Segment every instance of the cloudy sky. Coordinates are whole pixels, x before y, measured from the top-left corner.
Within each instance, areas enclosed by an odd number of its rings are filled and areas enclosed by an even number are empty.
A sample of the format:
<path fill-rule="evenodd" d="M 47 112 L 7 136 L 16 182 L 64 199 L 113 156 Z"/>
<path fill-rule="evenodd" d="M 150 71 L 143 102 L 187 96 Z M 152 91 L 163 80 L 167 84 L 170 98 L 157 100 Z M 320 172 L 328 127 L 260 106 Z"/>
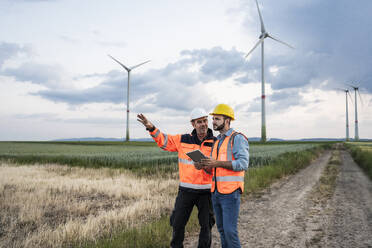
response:
<path fill-rule="evenodd" d="M 130 107 L 130 138 L 148 137 L 147 131 L 136 121 L 135 113 L 143 113 L 164 132 L 176 134 L 190 131 L 189 114 L 194 107 L 202 107 L 209 111 L 218 103 L 226 103 L 234 107 L 236 119 L 232 126 L 250 137 L 260 137 L 261 113 L 261 55 L 259 46 L 246 60 L 245 55 L 257 42 L 260 31 L 259 17 L 254 0 L 195 0 L 181 1 L 161 0 L 157 1 L 143 0 L 134 1 L 120 0 L 0 0 L 0 140 L 48 140 L 64 138 L 95 137 L 108 137 L 121 138 L 125 136 L 127 81 L 127 73 L 106 54 L 110 54 L 129 67 L 150 59 L 151 62 L 135 69 L 131 72 Z M 372 139 L 372 1 L 320 0 L 258 0 L 267 31 L 275 37 L 292 45 L 295 50 L 269 39 L 265 39 L 267 138 L 298 138 L 331 137 L 340 138 L 345 136 L 345 92 L 334 90 L 352 84 L 360 86 L 362 101 L 358 100 L 359 137 Z M 354 92 L 349 104 L 350 136 L 354 137 Z"/>

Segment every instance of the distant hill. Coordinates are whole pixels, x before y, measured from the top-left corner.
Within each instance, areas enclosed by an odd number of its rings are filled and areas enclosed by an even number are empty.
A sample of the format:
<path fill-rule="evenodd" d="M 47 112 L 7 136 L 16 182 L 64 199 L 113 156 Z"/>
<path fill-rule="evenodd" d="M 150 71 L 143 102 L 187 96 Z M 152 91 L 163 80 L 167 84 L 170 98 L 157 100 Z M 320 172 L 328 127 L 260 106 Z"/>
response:
<path fill-rule="evenodd" d="M 112 138 L 92 137 L 86 137 L 84 138 L 75 138 L 63 139 L 51 140 L 54 141 L 124 141 L 124 139 Z M 294 139 L 290 139 L 286 140 L 286 139 L 275 138 L 271 138 L 267 141 L 315 141 L 313 142 L 320 141 L 345 141 L 345 139 L 341 138 L 312 138 Z M 140 138 L 138 139 L 130 139 L 130 141 L 152 142 L 153 142 L 153 138 Z M 249 137 L 248 140 L 251 141 L 259 141 L 262 139 L 259 137 Z M 360 141 L 363 141 L 372 142 L 372 139 L 360 139 Z M 351 142 L 354 139 L 350 139 Z"/>
<path fill-rule="evenodd" d="M 75 138 L 61 139 L 51 140 L 54 141 L 59 141 L 63 142 L 68 141 L 116 141 L 121 142 L 119 141 L 124 141 L 124 139 L 112 138 L 93 137 L 85 137 L 83 138 Z M 130 139 L 130 141 L 136 141 L 149 142 L 153 142 L 153 139 L 151 138 L 142 138 L 138 139 Z"/>
<path fill-rule="evenodd" d="M 345 141 L 345 138 L 303 138 L 305 139 L 301 139 L 298 141 Z M 372 139 L 361 139 L 358 141 L 367 142 L 371 142 L 372 140 Z M 350 139 L 350 141 L 354 141 L 354 139 Z M 293 141 L 297 141 L 299 140 L 295 140 Z"/>

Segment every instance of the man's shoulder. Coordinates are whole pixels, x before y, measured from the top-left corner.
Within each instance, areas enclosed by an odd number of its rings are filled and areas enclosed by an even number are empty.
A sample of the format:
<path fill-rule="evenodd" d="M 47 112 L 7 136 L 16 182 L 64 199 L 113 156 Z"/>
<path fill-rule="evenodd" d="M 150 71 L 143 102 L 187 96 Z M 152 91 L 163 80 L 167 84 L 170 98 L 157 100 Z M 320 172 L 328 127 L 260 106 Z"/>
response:
<path fill-rule="evenodd" d="M 234 140 L 238 140 L 240 141 L 240 140 L 244 142 L 244 141 L 248 142 L 249 141 L 247 137 L 242 133 L 237 131 L 233 131 L 235 132 L 232 134 L 232 138 L 233 136 Z"/>
<path fill-rule="evenodd" d="M 199 139 L 195 136 L 191 134 L 182 134 L 181 137 L 181 143 L 193 144 L 199 144 L 201 142 L 199 140 L 199 143 L 197 142 L 198 140 Z M 205 143 L 212 142 L 213 143 L 216 139 L 213 135 L 212 136 L 208 136 L 205 140 L 207 142 L 203 142 Z"/>

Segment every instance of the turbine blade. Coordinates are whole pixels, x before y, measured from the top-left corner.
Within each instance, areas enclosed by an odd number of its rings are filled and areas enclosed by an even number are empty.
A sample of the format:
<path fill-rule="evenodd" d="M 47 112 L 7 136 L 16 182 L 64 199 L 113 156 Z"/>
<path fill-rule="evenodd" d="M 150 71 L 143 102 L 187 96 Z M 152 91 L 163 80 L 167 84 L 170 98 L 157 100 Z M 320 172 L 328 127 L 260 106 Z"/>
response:
<path fill-rule="evenodd" d="M 264 25 L 262 16 L 259 8 L 257 0 L 255 0 L 256 2 L 257 9 L 259 14 L 261 27 L 261 33 L 265 33 L 266 31 Z"/>
<path fill-rule="evenodd" d="M 344 84 L 346 85 L 354 89 L 354 90 L 358 88 L 359 87 L 349 84 Z"/>
<path fill-rule="evenodd" d="M 119 61 L 110 55 L 108 53 L 108 56 L 119 64 L 125 69 L 128 71 L 129 71 L 131 70 Z"/>
<path fill-rule="evenodd" d="M 347 95 L 348 94 L 350 98 L 349 98 L 352 105 L 355 106 L 353 104 L 352 97 L 349 91 L 347 91 Z"/>
<path fill-rule="evenodd" d="M 341 88 L 333 88 L 334 90 L 346 92 L 348 90 Z"/>
<path fill-rule="evenodd" d="M 142 65 L 151 61 L 152 60 L 147 60 L 149 61 L 146 61 L 137 65 L 136 65 L 132 67 L 131 66 L 131 70 L 132 70 Z"/>
<path fill-rule="evenodd" d="M 362 107 L 364 107 L 364 103 L 361 95 L 359 91 L 359 88 L 357 91 L 362 105 Z"/>
<path fill-rule="evenodd" d="M 273 37 L 270 35 L 267 36 L 274 40 L 283 44 L 293 49 L 294 49 L 294 47 L 290 45 L 289 44 L 282 41 L 278 39 Z"/>
<path fill-rule="evenodd" d="M 259 39 L 258 41 L 252 49 L 246 54 L 245 58 L 247 58 L 254 50 L 259 44 L 263 42 L 264 38 Z"/>

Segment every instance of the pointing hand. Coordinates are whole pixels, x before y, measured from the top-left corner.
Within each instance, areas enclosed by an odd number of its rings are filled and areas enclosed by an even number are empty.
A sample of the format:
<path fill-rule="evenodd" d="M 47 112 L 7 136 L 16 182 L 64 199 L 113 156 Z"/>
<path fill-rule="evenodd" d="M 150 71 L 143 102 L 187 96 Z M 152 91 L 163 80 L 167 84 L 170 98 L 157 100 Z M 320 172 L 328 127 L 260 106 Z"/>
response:
<path fill-rule="evenodd" d="M 147 129 L 151 129 L 155 126 L 142 114 L 138 114 L 137 116 L 137 120 L 143 124 Z"/>

